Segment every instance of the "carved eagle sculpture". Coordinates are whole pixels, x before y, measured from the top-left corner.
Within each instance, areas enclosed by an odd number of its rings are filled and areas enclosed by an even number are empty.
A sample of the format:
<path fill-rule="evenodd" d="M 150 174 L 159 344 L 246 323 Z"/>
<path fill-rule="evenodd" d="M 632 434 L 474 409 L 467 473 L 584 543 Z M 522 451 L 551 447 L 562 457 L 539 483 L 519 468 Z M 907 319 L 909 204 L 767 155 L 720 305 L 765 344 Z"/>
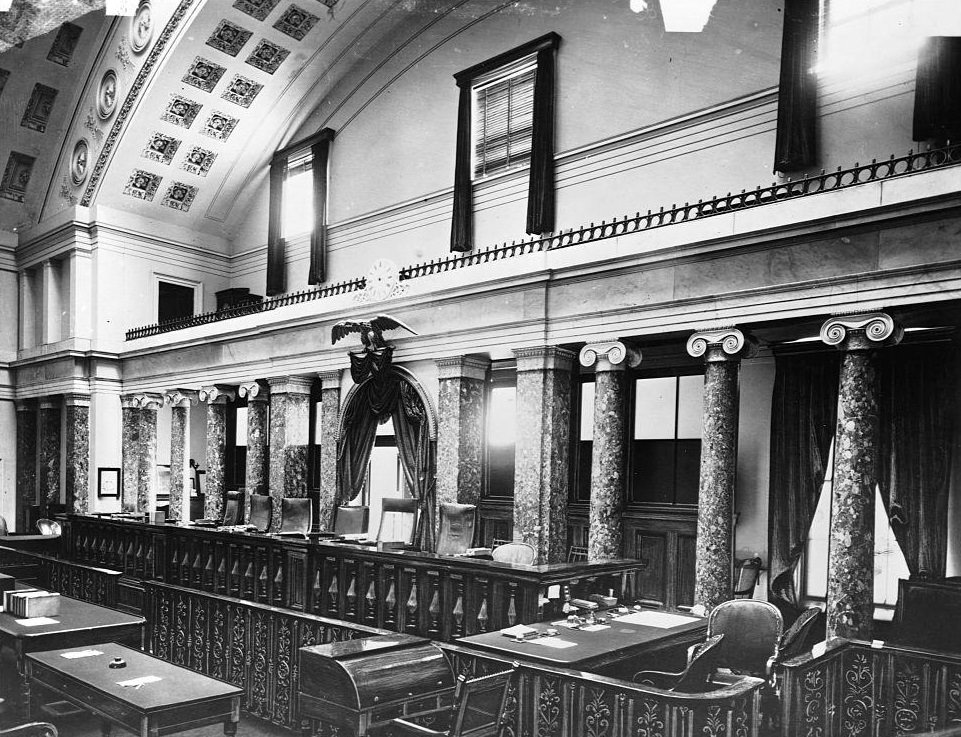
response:
<path fill-rule="evenodd" d="M 361 342 L 368 351 L 380 350 L 387 345 L 382 335 L 383 331 L 402 328 L 417 336 L 417 332 L 399 320 L 388 315 L 381 314 L 371 318 L 356 320 L 344 320 L 333 325 L 331 336 L 332 344 L 352 333 L 360 333 Z"/>

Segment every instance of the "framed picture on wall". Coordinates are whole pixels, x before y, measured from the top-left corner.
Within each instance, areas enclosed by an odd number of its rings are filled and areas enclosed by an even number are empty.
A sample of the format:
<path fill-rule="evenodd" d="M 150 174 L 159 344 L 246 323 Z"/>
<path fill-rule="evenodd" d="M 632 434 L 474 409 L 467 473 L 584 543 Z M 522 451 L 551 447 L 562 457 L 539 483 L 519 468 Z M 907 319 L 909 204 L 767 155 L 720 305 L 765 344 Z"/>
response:
<path fill-rule="evenodd" d="M 100 467 L 98 470 L 98 487 L 97 485 L 98 498 L 117 498 L 120 496 L 121 484 L 121 468 L 116 468 Z"/>

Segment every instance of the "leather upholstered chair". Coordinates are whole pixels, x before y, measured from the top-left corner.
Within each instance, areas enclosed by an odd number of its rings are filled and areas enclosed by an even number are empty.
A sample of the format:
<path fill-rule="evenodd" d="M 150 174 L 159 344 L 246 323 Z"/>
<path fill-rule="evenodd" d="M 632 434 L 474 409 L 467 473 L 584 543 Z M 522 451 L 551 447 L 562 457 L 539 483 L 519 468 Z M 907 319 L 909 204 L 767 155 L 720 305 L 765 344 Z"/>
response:
<path fill-rule="evenodd" d="M 41 535 L 48 536 L 55 536 L 61 534 L 61 526 L 59 522 L 49 519 L 44 518 L 37 520 L 36 526 Z"/>
<path fill-rule="evenodd" d="M 253 527 L 258 532 L 266 532 L 270 525 L 273 499 L 268 495 L 253 493 L 250 497 L 250 513 L 248 524 Z"/>
<path fill-rule="evenodd" d="M 778 662 L 784 662 L 809 651 L 814 644 L 825 639 L 826 615 L 819 607 L 811 607 L 804 610 L 801 614 L 785 632 L 782 638 L 778 655 Z"/>
<path fill-rule="evenodd" d="M 418 509 L 416 500 L 412 499 L 384 498 L 382 504 L 382 511 L 376 539 L 379 542 L 401 542 L 412 545 L 416 533 Z"/>
<path fill-rule="evenodd" d="M 224 509 L 224 514 L 220 524 L 227 526 L 232 526 L 240 524 L 243 512 L 241 504 L 242 494 L 237 491 L 229 491 Z"/>
<path fill-rule="evenodd" d="M 439 534 L 436 549 L 438 555 L 456 555 L 465 553 L 473 544 L 474 533 L 476 521 L 476 504 L 441 503 L 439 508 L 440 516 Z"/>
<path fill-rule="evenodd" d="M 536 552 L 532 546 L 526 543 L 520 542 L 509 542 L 494 548 L 492 552 L 492 560 L 500 562 L 529 565 L 533 564 L 536 556 Z"/>
<path fill-rule="evenodd" d="M 296 534 L 307 535 L 312 526 L 312 512 L 310 499 L 305 497 L 301 498 L 286 498 L 281 498 L 281 520 L 279 534 Z"/>
<path fill-rule="evenodd" d="M 398 737 L 417 735 L 429 737 L 499 737 L 503 728 L 509 688 L 514 673 L 512 669 L 476 678 L 469 679 L 463 674 L 458 677 L 454 692 L 454 702 L 449 716 L 441 715 L 441 719 L 448 723 L 445 729 L 441 730 L 422 726 L 400 718 L 391 719 L 389 733 Z"/>
<path fill-rule="evenodd" d="M 369 506 L 340 506 L 336 508 L 333 528 L 333 532 L 341 535 L 354 534 L 363 534 L 368 532 L 369 524 Z"/>
<path fill-rule="evenodd" d="M 708 638 L 721 633 L 726 636 L 718 648 L 717 661 L 718 667 L 730 669 L 732 672 L 766 678 L 772 664 L 778 655 L 783 626 L 782 616 L 775 606 L 765 601 L 753 599 L 737 599 L 723 602 L 714 608 L 709 615 L 707 633 Z"/>
<path fill-rule="evenodd" d="M 675 673 L 647 670 L 635 673 L 632 680 L 636 683 L 650 685 L 660 688 L 678 692 L 693 693 L 703 692 L 710 681 L 717 667 L 717 655 L 718 647 L 725 636 L 721 634 L 717 634 L 694 646 L 687 667 L 681 672 Z"/>

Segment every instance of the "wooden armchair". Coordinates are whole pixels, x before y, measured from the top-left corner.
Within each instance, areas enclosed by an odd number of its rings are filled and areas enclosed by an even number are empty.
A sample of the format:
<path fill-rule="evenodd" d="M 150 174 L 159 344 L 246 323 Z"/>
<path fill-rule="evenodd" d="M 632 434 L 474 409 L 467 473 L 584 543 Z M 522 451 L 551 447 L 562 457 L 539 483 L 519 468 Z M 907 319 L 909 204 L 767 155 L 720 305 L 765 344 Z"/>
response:
<path fill-rule="evenodd" d="M 724 638 L 725 634 L 717 634 L 692 647 L 689 662 L 684 670 L 676 673 L 650 670 L 640 671 L 634 674 L 633 682 L 677 692 L 698 693 L 706 690 L 716 669 L 716 663 L 719 645 Z"/>
<path fill-rule="evenodd" d="M 463 675 L 459 675 L 454 692 L 454 703 L 448 718 L 449 724 L 442 730 L 429 728 L 398 718 L 391 720 L 389 732 L 397 737 L 423 736 L 434 737 L 499 737 L 504 721 L 504 714 L 510 683 L 516 668 L 516 663 L 514 668 L 474 679 L 468 679 Z"/>
<path fill-rule="evenodd" d="M 0 737 L 58 737 L 58 731 L 56 726 L 49 722 L 31 722 L 0 730 Z"/>

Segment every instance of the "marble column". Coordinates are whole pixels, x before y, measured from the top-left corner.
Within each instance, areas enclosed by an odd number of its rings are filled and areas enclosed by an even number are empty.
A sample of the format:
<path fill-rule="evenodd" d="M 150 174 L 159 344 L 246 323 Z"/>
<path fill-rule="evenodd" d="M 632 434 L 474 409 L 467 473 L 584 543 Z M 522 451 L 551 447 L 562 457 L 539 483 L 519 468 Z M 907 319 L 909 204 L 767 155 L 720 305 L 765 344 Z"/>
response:
<path fill-rule="evenodd" d="M 622 513 L 626 488 L 627 435 L 628 423 L 628 379 L 626 370 L 640 365 L 641 352 L 619 341 L 604 341 L 586 345 L 580 350 L 579 360 L 582 366 L 595 368 L 595 397 L 591 469 L 591 495 L 589 512 L 588 553 L 589 560 L 608 560 L 622 557 Z"/>
<path fill-rule="evenodd" d="M 27 511 L 30 506 L 36 503 L 37 495 L 38 422 L 38 408 L 36 400 L 17 400 L 16 405 L 17 437 L 16 450 L 17 477 L 16 482 L 16 518 L 15 525 L 18 532 L 26 532 Z"/>
<path fill-rule="evenodd" d="M 140 407 L 136 395 L 121 395 L 122 435 L 122 475 L 121 506 L 123 511 L 131 512 L 136 509 L 138 497 L 139 469 L 140 459 Z"/>
<path fill-rule="evenodd" d="M 695 333 L 687 341 L 687 350 L 692 357 L 705 359 L 702 435 L 700 460 L 694 601 L 709 611 L 722 602 L 733 598 L 733 517 L 736 473 L 739 405 L 738 380 L 741 359 L 756 354 L 756 343 L 735 327 Z"/>
<path fill-rule="evenodd" d="M 319 529 L 324 530 L 330 529 L 333 521 L 333 512 L 338 500 L 337 487 L 337 461 L 340 418 L 341 384 L 341 370 L 334 370 L 318 373 L 322 385 L 320 414 L 317 419 L 319 426 L 320 477 L 319 482 L 320 495 L 319 502 Z"/>
<path fill-rule="evenodd" d="M 244 520 L 249 519 L 250 499 L 251 494 L 267 494 L 269 485 L 269 455 L 268 440 L 269 388 L 266 381 L 259 380 L 241 384 L 238 389 L 239 397 L 247 399 L 247 423 L 245 480 L 244 511 Z"/>
<path fill-rule="evenodd" d="M 201 388 L 198 393 L 199 400 L 206 405 L 206 442 L 204 494 L 204 518 L 218 520 L 223 517 L 226 494 L 225 480 L 226 462 L 226 449 L 227 403 L 234 400 L 236 396 L 236 390 L 232 387 L 218 385 Z"/>
<path fill-rule="evenodd" d="M 60 475 L 61 451 L 61 423 L 62 411 L 60 398 L 42 398 L 40 402 L 39 449 L 40 463 L 40 513 L 42 517 L 48 516 L 48 504 L 59 504 L 61 500 Z"/>
<path fill-rule="evenodd" d="M 140 408 L 140 429 L 139 433 L 140 447 L 138 470 L 136 512 L 150 512 L 155 510 L 158 484 L 157 461 L 157 430 L 158 412 L 164 401 L 163 395 L 158 393 L 144 393 L 137 395 L 136 400 Z"/>
<path fill-rule="evenodd" d="M 185 521 L 189 519 L 189 500 L 192 489 L 192 477 L 189 465 L 190 431 L 190 408 L 198 403 L 198 394 L 195 390 L 177 389 L 165 392 L 165 402 L 171 406 L 170 461 L 171 469 L 169 495 L 168 518 Z"/>
<path fill-rule="evenodd" d="M 826 344 L 836 346 L 844 352 L 840 369 L 837 423 L 835 436 L 832 507 L 830 527 L 827 597 L 827 637 L 871 639 L 873 618 L 874 538 L 874 515 L 879 427 L 877 386 L 875 361 L 877 348 L 898 343 L 903 335 L 902 329 L 885 313 L 833 317 L 821 327 L 821 338 Z"/>
<path fill-rule="evenodd" d="M 536 563 L 560 562 L 567 558 L 567 502 L 569 482 L 570 413 L 573 352 L 552 346 L 536 346 L 513 350 L 517 363 L 515 475 L 513 523 L 515 539 L 531 544 L 537 553 Z"/>
<path fill-rule="evenodd" d="M 475 355 L 436 359 L 439 374 L 437 445 L 437 503 L 452 502 L 478 505 L 481 496 L 483 459 L 484 455 L 485 384 L 490 363 L 489 357 Z"/>
<path fill-rule="evenodd" d="M 89 432 L 90 394 L 68 394 L 64 396 L 65 408 L 65 495 L 67 511 L 82 514 L 89 512 Z"/>
<path fill-rule="evenodd" d="M 285 497 L 305 497 L 307 493 L 307 450 L 309 427 L 309 400 L 313 377 L 289 376 L 269 379 L 270 393 L 270 425 L 269 450 L 270 456 L 269 491 L 274 500 L 271 529 L 276 530 L 280 523 L 281 499 Z"/>

